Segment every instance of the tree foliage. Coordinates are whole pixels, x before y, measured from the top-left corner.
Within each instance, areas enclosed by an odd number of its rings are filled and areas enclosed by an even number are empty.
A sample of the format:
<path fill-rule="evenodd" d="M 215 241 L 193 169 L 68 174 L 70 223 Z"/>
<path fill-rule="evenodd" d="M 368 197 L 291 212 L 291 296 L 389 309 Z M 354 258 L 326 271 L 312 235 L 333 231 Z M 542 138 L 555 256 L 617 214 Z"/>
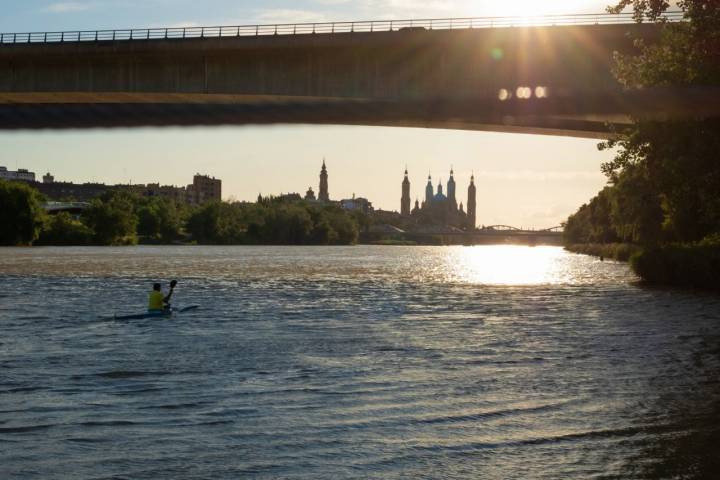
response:
<path fill-rule="evenodd" d="M 77 218 L 65 212 L 47 217 L 39 204 L 39 195 L 36 190 L 22 183 L 0 182 L 0 216 L 4 226 L 0 240 L 4 244 L 30 244 L 35 241 L 42 245 L 126 245 L 141 242 L 154 243 L 168 243 L 182 239 L 191 239 L 202 244 L 348 245 L 357 242 L 360 229 L 368 225 L 368 217 L 360 212 L 347 212 L 338 206 L 308 203 L 295 198 L 265 199 L 259 203 L 223 202 L 211 202 L 192 207 L 161 197 L 142 197 L 127 191 L 113 191 L 93 200 L 88 208 Z"/>
<path fill-rule="evenodd" d="M 142 201 L 136 209 L 138 219 L 137 230 L 137 234 L 149 240 L 165 243 L 169 243 L 180 238 L 184 211 L 176 202 L 170 199 L 161 197 L 152 197 Z"/>
<path fill-rule="evenodd" d="M 317 206 L 301 202 L 280 202 L 264 201 L 256 204 L 238 203 L 209 203 L 197 209 L 188 219 L 188 231 L 198 243 L 215 244 L 291 244 L 295 245 L 310 244 L 351 244 L 357 241 L 359 230 L 357 217 L 346 212 L 335 206 Z"/>
<path fill-rule="evenodd" d="M 123 192 L 115 192 L 94 200 L 91 205 L 83 214 L 84 223 L 94 231 L 93 239 L 96 244 L 105 245 L 120 245 L 137 243 L 137 235 L 136 231 L 138 220 L 134 210 L 134 200 L 131 194 Z"/>
<path fill-rule="evenodd" d="M 44 212 L 40 204 L 41 200 L 39 193 L 34 189 L 23 183 L 0 180 L 0 245 L 29 245 L 38 238 L 44 219 Z"/>
<path fill-rule="evenodd" d="M 40 245 L 69 246 L 88 245 L 92 244 L 94 235 L 93 230 L 66 212 L 61 212 L 48 218 L 36 243 Z"/>
<path fill-rule="evenodd" d="M 637 118 L 627 135 L 600 144 L 599 149 L 617 149 L 616 157 L 601 167 L 611 183 L 608 195 L 611 200 L 610 224 L 620 240 L 648 244 L 673 241 L 694 242 L 720 231 L 720 119 L 715 118 L 662 121 Z M 615 74 L 619 82 L 629 89 L 681 86 L 688 87 L 720 86 L 720 2 L 713 0 L 685 0 L 677 3 L 684 13 L 685 22 L 667 23 L 662 16 L 670 7 L 669 2 L 662 0 L 622 0 L 608 9 L 615 13 L 632 6 L 637 21 L 656 21 L 662 30 L 661 40 L 650 45 L 638 39 L 636 55 L 615 55 Z M 568 222 L 572 229 L 567 238 L 592 238 L 592 227 L 580 220 L 589 218 L 582 208 Z"/>

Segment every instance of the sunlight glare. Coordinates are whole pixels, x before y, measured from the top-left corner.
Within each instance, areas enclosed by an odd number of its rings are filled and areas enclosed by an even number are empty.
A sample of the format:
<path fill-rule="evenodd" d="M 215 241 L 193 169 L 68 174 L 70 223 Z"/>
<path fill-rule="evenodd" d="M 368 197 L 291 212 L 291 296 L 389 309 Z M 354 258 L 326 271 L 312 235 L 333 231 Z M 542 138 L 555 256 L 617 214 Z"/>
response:
<path fill-rule="evenodd" d="M 524 285 L 561 283 L 566 280 L 566 274 L 562 260 L 563 250 L 556 247 L 533 247 L 509 245 L 469 247 L 450 250 L 448 261 L 457 268 L 456 274 L 460 279 L 469 283 L 499 285 Z"/>

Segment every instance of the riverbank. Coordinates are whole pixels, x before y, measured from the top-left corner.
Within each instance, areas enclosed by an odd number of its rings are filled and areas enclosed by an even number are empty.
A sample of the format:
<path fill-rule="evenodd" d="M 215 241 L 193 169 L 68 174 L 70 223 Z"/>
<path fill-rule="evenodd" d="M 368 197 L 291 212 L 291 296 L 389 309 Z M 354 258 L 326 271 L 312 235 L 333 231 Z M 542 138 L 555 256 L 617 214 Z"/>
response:
<path fill-rule="evenodd" d="M 623 243 L 601 244 L 575 244 L 564 247 L 570 252 L 583 254 L 630 263 L 633 270 L 645 283 L 668 286 L 698 288 L 710 290 L 720 290 L 720 244 L 709 242 L 701 242 L 692 244 L 670 244 L 661 246 L 647 247 Z"/>
<path fill-rule="evenodd" d="M 594 243 L 588 244 L 576 244 L 566 245 L 565 249 L 571 252 L 605 258 L 625 262 L 629 261 L 634 254 L 641 252 L 642 248 L 637 245 L 626 243 L 610 243 L 608 244 Z"/>
<path fill-rule="evenodd" d="M 720 245 L 704 244 L 677 244 L 646 248 L 632 257 L 630 262 L 633 269 L 644 281 L 654 284 L 699 288 L 720 291 Z"/>

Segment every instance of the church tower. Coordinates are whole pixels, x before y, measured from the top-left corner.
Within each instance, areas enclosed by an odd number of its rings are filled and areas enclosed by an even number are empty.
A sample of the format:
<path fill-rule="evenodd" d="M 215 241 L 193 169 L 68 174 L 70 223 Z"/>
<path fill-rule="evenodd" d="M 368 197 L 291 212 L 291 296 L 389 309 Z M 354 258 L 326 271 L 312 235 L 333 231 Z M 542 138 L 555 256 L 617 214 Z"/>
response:
<path fill-rule="evenodd" d="M 406 167 L 404 179 L 402 183 L 401 211 L 401 215 L 406 216 L 410 216 L 410 206 L 411 202 L 410 195 L 410 182 L 408 178 L 408 172 Z"/>
<path fill-rule="evenodd" d="M 322 202 L 329 202 L 328 183 L 328 176 L 326 167 L 325 163 L 325 159 L 323 159 L 323 164 L 321 169 L 320 178 L 319 190 L 318 195 L 318 200 Z"/>
<path fill-rule="evenodd" d="M 473 231 L 476 227 L 476 188 L 474 184 L 474 173 L 471 177 L 470 184 L 468 188 L 467 213 L 468 223 L 468 227 Z"/>
<path fill-rule="evenodd" d="M 434 195 L 434 189 L 432 183 L 431 177 L 429 174 L 428 178 L 428 182 L 426 186 L 425 199 L 425 206 L 428 207 L 431 205 Z"/>
<path fill-rule="evenodd" d="M 450 177 L 447 183 L 447 188 L 448 208 L 453 212 L 457 211 L 456 190 L 456 184 L 454 178 L 454 172 L 451 167 L 450 173 Z"/>

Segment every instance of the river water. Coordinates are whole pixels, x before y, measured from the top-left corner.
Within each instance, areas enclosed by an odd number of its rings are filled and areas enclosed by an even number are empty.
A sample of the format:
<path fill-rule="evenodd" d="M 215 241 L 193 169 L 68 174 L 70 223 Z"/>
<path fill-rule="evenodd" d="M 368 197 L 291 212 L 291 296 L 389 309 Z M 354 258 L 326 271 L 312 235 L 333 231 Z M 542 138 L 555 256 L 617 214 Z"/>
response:
<path fill-rule="evenodd" d="M 720 296 L 686 291 L 648 288 L 639 285 L 627 265 L 571 254 L 555 247 L 177 247 L 0 249 L 0 479 L 470 478 L 497 479 L 720 478 L 717 448 L 720 443 Z M 163 320 L 116 321 L 108 316 L 143 312 L 152 281 L 178 278 L 174 305 L 199 304 L 200 309 Z"/>

